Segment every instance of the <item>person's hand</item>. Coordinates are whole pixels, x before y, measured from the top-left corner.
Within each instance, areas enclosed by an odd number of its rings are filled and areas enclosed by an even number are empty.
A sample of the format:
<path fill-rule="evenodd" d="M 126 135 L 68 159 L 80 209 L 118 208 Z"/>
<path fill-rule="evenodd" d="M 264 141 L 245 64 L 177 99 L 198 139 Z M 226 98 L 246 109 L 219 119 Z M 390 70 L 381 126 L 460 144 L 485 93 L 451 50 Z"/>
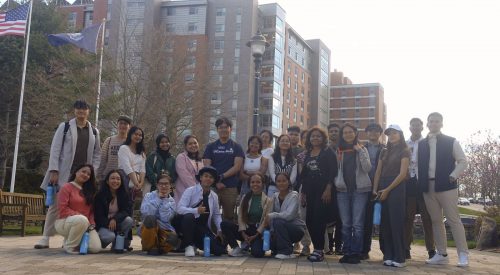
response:
<path fill-rule="evenodd" d="M 206 213 L 206 208 L 203 204 L 203 202 L 197 209 L 198 214 L 202 214 Z"/>
<path fill-rule="evenodd" d="M 216 183 L 216 188 L 219 190 L 221 190 L 225 188 L 226 187 L 225 184 L 221 183 L 223 182 L 220 182 Z"/>
<path fill-rule="evenodd" d="M 115 231 L 116 229 L 116 221 L 115 219 L 111 219 L 109 222 L 108 229 L 111 231 Z"/>
<path fill-rule="evenodd" d="M 358 143 L 359 144 L 354 145 L 354 147 L 353 148 L 358 152 L 362 150 L 363 146 L 362 145 Z"/>
<path fill-rule="evenodd" d="M 449 176 L 449 181 L 450 183 L 454 183 L 457 179 L 455 177 L 451 176 Z"/>
<path fill-rule="evenodd" d="M 241 231 L 241 235 L 244 241 L 248 243 L 249 236 L 244 232 L 246 231 Z"/>
<path fill-rule="evenodd" d="M 250 244 L 256 239 L 258 235 L 256 234 L 252 236 L 248 236 L 247 241 L 248 244 Z"/>
<path fill-rule="evenodd" d="M 49 182 L 53 184 L 57 184 L 58 182 L 58 171 L 50 171 L 50 177 Z"/>
<path fill-rule="evenodd" d="M 384 189 L 382 191 L 381 189 L 378 193 L 380 202 L 381 201 L 385 201 L 387 198 L 390 192 L 388 189 Z"/>
<path fill-rule="evenodd" d="M 372 191 L 371 197 L 372 196 L 371 200 L 374 201 L 372 200 L 377 200 L 378 199 L 378 195 L 377 191 L 373 190 Z"/>
<path fill-rule="evenodd" d="M 331 185 L 327 185 L 327 186 L 324 191 L 322 195 L 321 199 L 324 204 L 326 204 L 330 203 L 332 195 L 331 192 Z"/>
<path fill-rule="evenodd" d="M 216 239 L 217 238 L 219 239 L 221 243 L 224 243 L 224 234 L 223 236 L 222 231 L 218 231 L 216 235 Z"/>

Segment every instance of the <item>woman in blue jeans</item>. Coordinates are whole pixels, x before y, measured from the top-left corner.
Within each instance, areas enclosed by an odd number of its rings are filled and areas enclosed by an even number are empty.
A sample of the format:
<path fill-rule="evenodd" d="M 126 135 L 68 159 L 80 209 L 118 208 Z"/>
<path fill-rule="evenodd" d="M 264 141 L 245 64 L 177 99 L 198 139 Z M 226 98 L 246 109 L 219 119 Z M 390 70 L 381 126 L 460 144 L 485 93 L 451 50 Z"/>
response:
<path fill-rule="evenodd" d="M 341 127 L 339 144 L 337 152 L 339 171 L 338 179 L 336 179 L 335 184 L 337 192 L 337 201 L 340 215 L 342 222 L 342 230 L 343 250 L 344 256 L 338 261 L 342 263 L 356 264 L 360 263 L 360 258 L 363 246 L 365 207 L 371 193 L 372 185 L 368 174 L 371 169 L 371 165 L 369 155 L 367 149 L 359 144 L 357 128 L 350 123 L 346 123 Z"/>

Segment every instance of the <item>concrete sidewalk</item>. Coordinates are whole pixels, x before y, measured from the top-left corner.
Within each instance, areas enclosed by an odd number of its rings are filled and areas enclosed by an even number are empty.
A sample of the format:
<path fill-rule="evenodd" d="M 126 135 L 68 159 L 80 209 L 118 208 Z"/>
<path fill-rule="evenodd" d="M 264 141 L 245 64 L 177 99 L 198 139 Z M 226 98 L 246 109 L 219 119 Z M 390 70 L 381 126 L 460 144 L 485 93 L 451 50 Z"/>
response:
<path fill-rule="evenodd" d="M 232 258 L 227 256 L 204 258 L 200 256 L 188 259 L 181 254 L 172 254 L 161 256 L 148 256 L 140 250 L 140 238 L 135 236 L 133 243 L 134 251 L 126 254 L 114 254 L 107 250 L 99 254 L 89 255 L 66 255 L 61 247 L 42 250 L 33 250 L 33 245 L 41 237 L 35 236 L 27 237 L 0 237 L 0 274 L 148 274 L 291 274 L 397 274 L 401 273 L 410 274 L 500 274 L 500 254 L 472 250 L 470 268 L 460 268 L 453 266 L 458 260 L 454 249 L 449 249 L 450 259 L 450 265 L 442 266 L 429 266 L 424 263 L 427 254 L 423 246 L 414 246 L 412 250 L 412 259 L 407 262 L 408 266 L 404 268 L 383 267 L 381 259 L 382 255 L 378 247 L 378 242 L 374 241 L 370 255 L 371 259 L 358 265 L 338 264 L 339 256 L 327 256 L 325 262 L 312 264 L 305 257 L 289 260 L 279 260 L 268 257 L 261 259 L 257 259 L 250 257 Z M 51 239 L 51 247 L 60 247 L 62 243 L 62 237 L 58 236 Z"/>

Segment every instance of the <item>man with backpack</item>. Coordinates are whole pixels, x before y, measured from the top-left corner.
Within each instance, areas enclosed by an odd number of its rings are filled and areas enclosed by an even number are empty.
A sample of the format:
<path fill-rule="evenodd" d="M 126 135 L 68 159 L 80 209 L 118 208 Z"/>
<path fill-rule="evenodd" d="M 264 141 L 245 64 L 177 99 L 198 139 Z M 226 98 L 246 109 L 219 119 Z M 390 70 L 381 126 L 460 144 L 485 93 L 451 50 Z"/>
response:
<path fill-rule="evenodd" d="M 41 186 L 45 191 L 50 183 L 57 190 L 67 183 L 70 176 L 79 165 L 91 163 L 96 171 L 100 162 L 100 140 L 98 130 L 92 126 L 88 119 L 90 112 L 90 106 L 85 100 L 78 100 L 73 104 L 75 117 L 67 122 L 62 122 L 58 127 L 54 135 L 51 146 L 49 161 L 49 166 Z M 34 247 L 37 249 L 49 248 L 49 237 L 55 234 L 54 223 L 58 217 L 57 196 L 54 196 L 54 202 L 48 209 L 45 222 L 42 239 L 37 242 Z"/>

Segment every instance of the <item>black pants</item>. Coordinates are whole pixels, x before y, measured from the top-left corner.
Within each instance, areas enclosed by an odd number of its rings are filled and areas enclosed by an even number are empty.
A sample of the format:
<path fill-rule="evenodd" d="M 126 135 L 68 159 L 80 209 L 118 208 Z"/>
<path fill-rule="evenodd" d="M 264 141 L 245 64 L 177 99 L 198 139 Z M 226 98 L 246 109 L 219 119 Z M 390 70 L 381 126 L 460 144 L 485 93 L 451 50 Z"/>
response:
<path fill-rule="evenodd" d="M 238 225 L 232 222 L 228 221 L 223 221 L 221 224 L 221 230 L 225 237 L 227 242 L 233 249 L 239 246 L 236 240 L 243 241 L 243 238 L 241 234 L 238 230 L 239 229 Z M 265 252 L 263 249 L 263 240 L 261 236 L 257 236 L 254 240 L 250 245 L 250 249 L 251 255 L 257 258 L 260 258 L 264 256 Z M 252 236 L 257 233 L 257 226 L 251 223 L 245 231 L 246 235 Z"/>
<path fill-rule="evenodd" d="M 290 255 L 293 253 L 293 244 L 300 241 L 304 235 L 305 231 L 304 227 L 297 225 L 292 222 L 283 219 L 275 218 L 272 220 L 274 232 L 273 237 L 271 243 L 272 249 L 275 254 L 279 254 Z M 324 242 L 324 234 L 323 236 L 323 244 Z"/>
<path fill-rule="evenodd" d="M 182 241 L 181 244 L 181 248 L 184 248 L 188 246 L 194 246 L 198 248 L 203 249 L 204 245 L 204 240 L 205 236 L 209 236 L 211 240 L 210 245 L 210 253 L 216 256 L 219 256 L 225 253 L 225 249 L 223 245 L 216 239 L 214 234 L 209 230 L 206 223 L 202 222 L 199 218 L 195 218 L 193 214 L 187 214 L 183 215 L 178 215 L 173 218 L 172 224 L 175 228 L 179 235 Z"/>
<path fill-rule="evenodd" d="M 334 233 L 332 243 L 329 248 L 331 248 L 335 247 L 336 252 L 337 251 L 342 251 L 343 244 L 342 239 L 342 222 L 340 216 L 337 200 L 336 202 L 336 194 L 334 194 L 334 199 L 332 203 L 334 206 L 334 219 L 335 221 L 333 226 L 334 230 Z"/>
<path fill-rule="evenodd" d="M 400 263 L 405 263 L 404 227 L 406 212 L 406 199 L 405 182 L 402 182 L 390 192 L 388 198 L 382 202 L 380 233 L 380 247 L 384 255 L 383 260 L 391 260 Z M 394 178 L 382 178 L 380 189 L 383 189 L 390 185 Z"/>
<path fill-rule="evenodd" d="M 327 221 L 327 214 L 325 210 L 330 208 L 329 204 L 324 204 L 321 198 L 324 188 L 315 188 L 306 194 L 307 207 L 306 214 L 306 223 L 307 229 L 309 233 L 315 250 L 323 250 L 325 242 L 325 233 Z"/>
<path fill-rule="evenodd" d="M 366 205 L 365 218 L 364 228 L 364 232 L 363 245 L 362 254 L 368 254 L 371 250 L 372 239 L 373 221 L 374 204 L 375 202 L 370 199 L 369 199 Z"/>

